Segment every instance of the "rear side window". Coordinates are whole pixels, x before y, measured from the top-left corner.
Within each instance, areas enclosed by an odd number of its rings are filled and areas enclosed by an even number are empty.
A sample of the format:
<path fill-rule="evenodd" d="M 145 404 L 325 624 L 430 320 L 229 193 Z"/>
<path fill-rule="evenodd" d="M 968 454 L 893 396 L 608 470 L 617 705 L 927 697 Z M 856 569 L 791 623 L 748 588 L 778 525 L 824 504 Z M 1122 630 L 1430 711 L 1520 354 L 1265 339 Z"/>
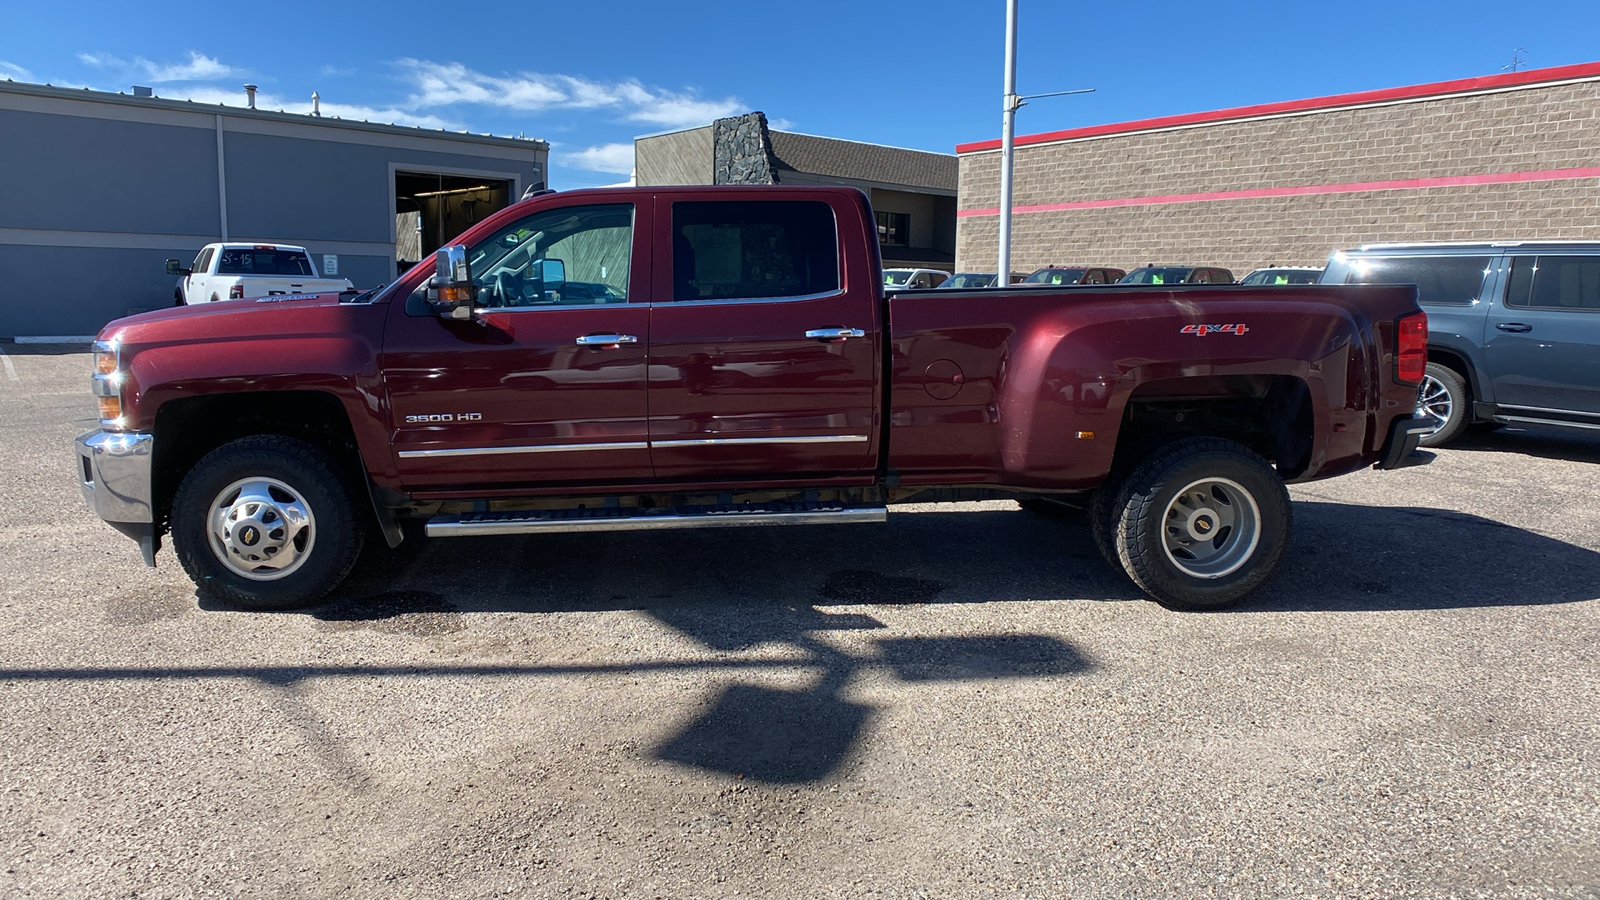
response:
<path fill-rule="evenodd" d="M 1544 257 L 1516 257 L 1513 262 L 1512 275 L 1505 304 L 1510 307 L 1567 310 L 1600 310 L 1600 257 L 1548 256 Z"/>
<path fill-rule="evenodd" d="M 833 211 L 827 203 L 812 201 L 686 202 L 673 204 L 673 299 L 679 301 L 801 297 L 839 290 L 838 242 Z"/>
<path fill-rule="evenodd" d="M 1369 257 L 1350 260 L 1349 284 L 1413 284 L 1417 286 L 1421 304 L 1469 306 L 1480 296 L 1489 267 L 1490 258 L 1486 256 L 1454 256 L 1450 257 Z"/>
<path fill-rule="evenodd" d="M 224 248 L 221 254 L 217 274 L 239 275 L 298 276 L 310 277 L 312 273 L 310 262 L 305 252 L 255 248 Z"/>

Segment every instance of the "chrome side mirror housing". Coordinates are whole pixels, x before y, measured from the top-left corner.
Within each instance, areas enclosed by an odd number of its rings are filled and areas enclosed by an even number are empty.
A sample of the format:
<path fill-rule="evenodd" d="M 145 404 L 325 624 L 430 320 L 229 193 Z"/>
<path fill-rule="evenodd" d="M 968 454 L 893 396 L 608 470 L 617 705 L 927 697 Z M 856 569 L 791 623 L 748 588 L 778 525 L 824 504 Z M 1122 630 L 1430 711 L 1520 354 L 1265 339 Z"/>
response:
<path fill-rule="evenodd" d="M 435 312 L 442 317 L 454 319 L 468 319 L 472 317 L 476 300 L 476 286 L 472 280 L 467 250 L 464 245 L 451 245 L 438 250 L 435 255 L 436 271 L 428 286 L 428 299 Z"/>

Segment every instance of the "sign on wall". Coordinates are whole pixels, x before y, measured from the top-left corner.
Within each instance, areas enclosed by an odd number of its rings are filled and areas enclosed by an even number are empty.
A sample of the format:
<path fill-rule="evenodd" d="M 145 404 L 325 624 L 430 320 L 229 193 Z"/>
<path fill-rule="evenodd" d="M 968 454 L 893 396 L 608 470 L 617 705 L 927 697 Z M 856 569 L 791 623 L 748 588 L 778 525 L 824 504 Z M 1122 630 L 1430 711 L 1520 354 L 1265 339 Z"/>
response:
<path fill-rule="evenodd" d="M 338 275 L 338 256 L 334 254 L 324 254 L 322 257 L 322 274 L 325 276 L 334 276 Z"/>

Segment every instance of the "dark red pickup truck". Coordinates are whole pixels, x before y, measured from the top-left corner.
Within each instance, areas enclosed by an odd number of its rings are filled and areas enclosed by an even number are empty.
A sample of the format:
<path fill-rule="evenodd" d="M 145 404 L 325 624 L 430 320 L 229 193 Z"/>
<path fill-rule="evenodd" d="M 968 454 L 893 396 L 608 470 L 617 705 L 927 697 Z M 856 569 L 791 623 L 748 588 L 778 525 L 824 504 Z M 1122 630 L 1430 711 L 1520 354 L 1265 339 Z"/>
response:
<path fill-rule="evenodd" d="M 1425 461 L 1412 453 L 1425 422 L 1412 418 L 1424 369 L 1427 327 L 1412 287 L 1136 287 L 883 293 L 874 218 L 864 195 L 850 188 L 608 188 L 537 196 L 498 213 L 387 288 L 364 294 L 275 297 L 153 312 L 111 322 L 96 342 L 94 382 L 103 428 L 77 439 L 83 491 L 98 515 L 139 542 L 150 565 L 165 533 L 202 594 L 251 609 L 310 604 L 339 585 L 371 535 L 398 544 L 410 519 L 437 536 L 883 521 L 892 503 L 1012 497 L 1035 509 L 1086 508 L 1099 549 L 1157 601 L 1180 608 L 1235 602 L 1265 579 L 1285 547 L 1292 517 L 1284 484 Z"/>

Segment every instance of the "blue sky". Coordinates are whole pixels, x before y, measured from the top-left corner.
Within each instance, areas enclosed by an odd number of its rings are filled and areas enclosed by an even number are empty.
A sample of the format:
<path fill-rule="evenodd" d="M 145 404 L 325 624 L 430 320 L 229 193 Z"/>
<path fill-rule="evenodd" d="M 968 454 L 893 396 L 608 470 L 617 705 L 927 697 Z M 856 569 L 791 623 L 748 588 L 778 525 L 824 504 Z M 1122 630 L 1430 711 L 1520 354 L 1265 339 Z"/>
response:
<path fill-rule="evenodd" d="M 316 90 L 326 115 L 539 138 L 552 142 L 552 187 L 577 188 L 626 180 L 634 136 L 707 123 L 718 116 L 762 109 L 777 128 L 935 151 L 999 136 L 1005 0 L 927 0 L 919 3 L 825 0 L 806 3 L 634 2 L 459 4 L 396 2 L 231 4 L 91 2 L 9 4 L 0 38 L 0 78 L 126 91 L 134 84 L 151 86 L 158 96 L 243 106 L 243 82 L 259 84 L 263 107 L 305 112 Z M 1019 112 L 1019 134 L 1499 73 L 1520 47 L 1525 69 L 1600 61 L 1600 1 L 1532 0 L 1515 5 L 1467 0 L 1353 0 L 1336 6 L 1295 2 L 1136 0 L 1108 4 L 1020 0 L 1019 90 L 1024 95 L 1092 86 L 1094 95 L 1037 100 Z"/>

